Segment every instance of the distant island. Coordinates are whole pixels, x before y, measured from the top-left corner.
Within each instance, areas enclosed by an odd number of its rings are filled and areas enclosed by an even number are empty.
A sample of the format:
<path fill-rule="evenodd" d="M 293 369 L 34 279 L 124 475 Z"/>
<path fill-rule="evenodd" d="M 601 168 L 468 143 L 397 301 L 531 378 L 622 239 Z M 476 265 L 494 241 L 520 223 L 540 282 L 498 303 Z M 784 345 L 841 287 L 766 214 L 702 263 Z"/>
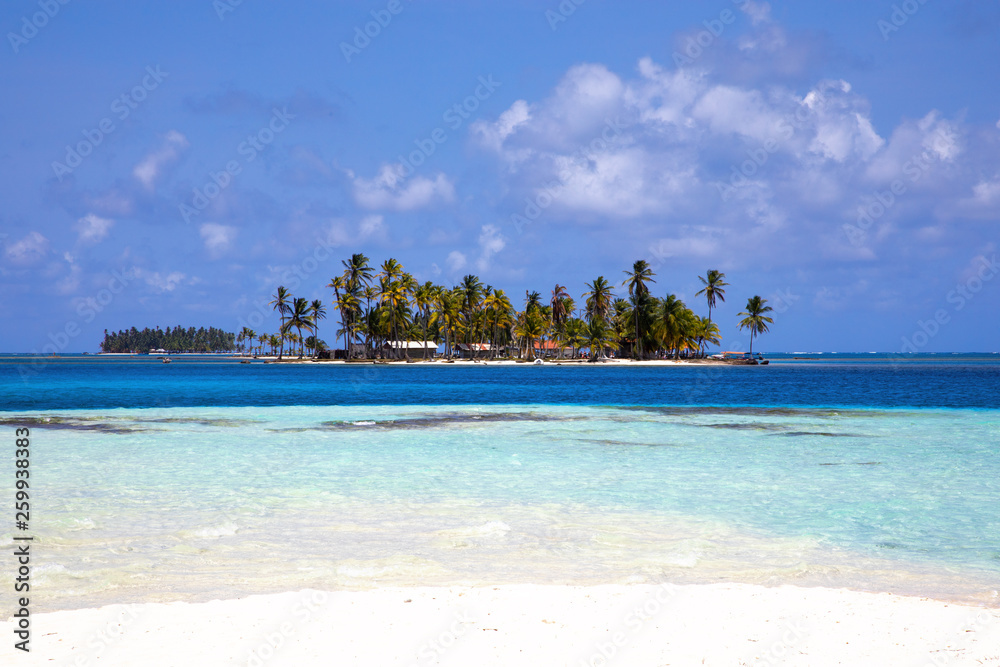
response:
<path fill-rule="evenodd" d="M 134 328 L 113 332 L 104 331 L 104 339 L 100 345 L 102 353 L 147 353 L 154 350 L 175 353 L 216 353 L 237 351 L 236 334 L 211 327 L 207 329 L 190 327 L 186 329 L 179 326 L 167 330 L 145 328 L 141 330 Z"/>

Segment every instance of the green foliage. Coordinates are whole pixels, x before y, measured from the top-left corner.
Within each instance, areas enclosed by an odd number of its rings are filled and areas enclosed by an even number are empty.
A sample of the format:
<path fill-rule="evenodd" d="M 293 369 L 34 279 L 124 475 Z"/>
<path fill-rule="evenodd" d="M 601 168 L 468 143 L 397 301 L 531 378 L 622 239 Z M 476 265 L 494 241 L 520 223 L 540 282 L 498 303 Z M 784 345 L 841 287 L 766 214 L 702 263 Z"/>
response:
<path fill-rule="evenodd" d="M 167 330 L 145 328 L 140 331 L 135 328 L 109 333 L 106 329 L 103 341 L 100 346 L 103 353 L 146 353 L 152 349 L 163 349 L 169 352 L 231 352 L 237 349 L 236 334 L 211 327 L 207 329 L 200 327 L 196 329 L 192 327 L 186 329 L 178 326 Z"/>

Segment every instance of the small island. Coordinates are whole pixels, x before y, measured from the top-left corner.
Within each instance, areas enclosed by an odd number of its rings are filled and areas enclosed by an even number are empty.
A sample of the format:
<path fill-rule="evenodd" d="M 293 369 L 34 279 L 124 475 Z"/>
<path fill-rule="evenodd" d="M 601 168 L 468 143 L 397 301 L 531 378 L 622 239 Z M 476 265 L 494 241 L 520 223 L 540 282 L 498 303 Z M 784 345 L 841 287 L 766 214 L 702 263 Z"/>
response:
<path fill-rule="evenodd" d="M 386 259 L 377 271 L 364 254 L 356 253 L 341 262 L 345 270 L 326 285 L 333 291 L 331 303 L 339 319 L 333 349 L 320 337 L 320 324 L 329 314 L 323 301 L 294 296 L 283 286 L 278 286 L 270 304 L 280 317 L 280 325 L 276 333 L 261 333 L 244 326 L 235 339 L 241 351 L 254 356 L 270 355 L 277 360 L 414 361 L 450 360 L 529 362 L 541 359 L 559 362 L 612 361 L 758 364 L 760 358 L 753 355 L 753 341 L 773 323 L 766 298 L 750 296 L 738 322 L 741 329 L 750 330 L 750 350 L 709 354 L 709 348 L 722 342 L 718 324 L 712 320 L 712 310 L 726 298 L 726 274 L 714 269 L 699 277 L 703 287 L 696 295 L 705 297 L 707 316 L 701 317 L 671 292 L 659 298 L 652 293 L 656 275 L 646 260 L 637 260 L 618 284 L 602 275 L 587 283 L 578 303 L 565 286 L 557 283 L 546 298 L 538 291 L 526 291 L 520 311 L 503 289 L 483 284 L 477 275 L 465 275 L 460 283 L 450 288 L 429 281 L 421 284 L 395 259 Z M 443 354 L 436 353 L 443 342 Z"/>

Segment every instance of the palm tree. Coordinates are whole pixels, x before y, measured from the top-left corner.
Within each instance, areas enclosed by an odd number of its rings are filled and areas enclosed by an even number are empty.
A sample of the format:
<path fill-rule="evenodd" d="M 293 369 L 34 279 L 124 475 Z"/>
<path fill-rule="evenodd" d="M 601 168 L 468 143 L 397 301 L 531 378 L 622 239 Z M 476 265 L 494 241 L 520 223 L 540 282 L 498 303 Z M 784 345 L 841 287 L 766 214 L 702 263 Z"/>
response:
<path fill-rule="evenodd" d="M 569 296 L 565 286 L 562 286 L 557 283 L 553 289 L 550 303 L 554 333 L 556 338 L 561 341 L 565 336 L 565 323 L 569 313 Z M 560 343 L 558 359 L 562 357 L 562 346 Z"/>
<path fill-rule="evenodd" d="M 602 319 L 595 317 L 590 322 L 585 331 L 585 339 L 589 346 L 591 359 L 593 360 L 605 357 L 605 349 L 617 349 L 617 343 L 611 339 L 612 333 L 606 321 Z"/>
<path fill-rule="evenodd" d="M 312 325 L 310 313 L 310 306 L 305 298 L 299 297 L 294 299 L 291 305 L 291 312 L 287 321 L 284 326 L 286 330 L 294 327 L 298 333 L 296 338 L 300 343 L 300 360 L 304 355 L 304 342 L 301 335 L 302 328 L 310 329 Z"/>
<path fill-rule="evenodd" d="M 525 312 L 534 311 L 541 307 L 541 296 L 539 292 L 535 291 L 528 292 L 526 289 L 526 301 Z"/>
<path fill-rule="evenodd" d="M 492 318 L 493 325 L 491 338 L 490 359 L 494 358 L 497 349 L 502 326 L 504 332 L 508 332 L 509 328 L 514 323 L 513 314 L 514 309 L 504 290 L 498 289 L 491 292 L 489 296 L 483 301 L 483 307 Z"/>
<path fill-rule="evenodd" d="M 324 303 L 319 299 L 311 301 L 309 308 L 309 315 L 311 322 L 314 336 L 318 342 L 318 327 L 319 321 L 326 318 L 327 313 Z M 314 347 L 314 351 L 318 357 L 319 350 Z"/>
<path fill-rule="evenodd" d="M 445 351 L 446 357 L 450 360 L 452 355 L 451 342 L 451 335 L 458 322 L 461 310 L 461 297 L 458 292 L 458 289 L 449 290 L 442 288 L 437 290 L 436 303 L 438 310 L 439 321 L 444 332 L 445 336 Z"/>
<path fill-rule="evenodd" d="M 285 319 L 290 310 L 289 304 L 291 296 L 288 290 L 283 286 L 279 286 L 269 305 L 272 305 L 274 310 L 278 310 L 281 321 L 281 329 L 283 332 Z M 283 348 L 283 341 L 279 353 L 279 360 L 282 358 Z"/>
<path fill-rule="evenodd" d="M 426 359 L 428 351 L 426 346 L 427 336 L 427 330 L 432 321 L 431 308 L 435 301 L 437 287 L 430 281 L 428 281 L 418 287 L 413 291 L 414 303 L 419 313 L 421 319 L 423 332 L 422 339 L 424 346 L 423 358 Z M 436 319 L 436 315 L 432 319 Z"/>
<path fill-rule="evenodd" d="M 699 280 L 703 283 L 704 287 L 696 293 L 696 296 L 705 295 L 708 303 L 708 319 L 711 320 L 711 316 L 712 308 L 716 306 L 716 300 L 725 301 L 725 287 L 729 285 L 724 280 L 725 274 L 713 269 L 708 271 L 706 277 L 699 276 Z"/>
<path fill-rule="evenodd" d="M 473 333 L 473 318 L 480 308 L 483 296 L 483 286 L 480 280 L 477 276 L 469 274 L 463 277 L 462 281 L 458 287 L 461 293 L 462 300 L 461 309 L 466 321 L 466 343 L 472 343 Z"/>
<path fill-rule="evenodd" d="M 367 285 L 362 288 L 362 293 L 365 299 L 366 304 L 364 314 L 363 312 L 364 323 L 357 323 L 357 327 L 362 327 L 364 331 L 365 336 L 366 358 L 369 353 L 373 355 L 371 326 L 373 312 L 371 303 L 379 296 L 378 288 L 372 285 Z"/>
<path fill-rule="evenodd" d="M 345 280 L 345 285 L 348 290 L 352 292 L 358 288 L 366 286 L 370 283 L 373 273 L 373 269 L 368 265 L 369 259 L 363 253 L 354 253 L 350 260 L 342 260 L 342 264 L 345 268 L 343 276 Z"/>
<path fill-rule="evenodd" d="M 644 296 L 648 295 L 647 282 L 656 283 L 653 279 L 654 273 L 645 260 L 638 260 L 634 262 L 632 272 L 624 271 L 627 277 L 622 286 L 628 285 L 629 296 L 632 300 L 636 347 L 635 351 L 637 360 L 642 358 L 642 352 L 640 332 L 640 321 L 643 310 Z"/>
<path fill-rule="evenodd" d="M 399 340 L 396 318 L 396 314 L 404 298 L 402 289 L 397 279 L 403 275 L 404 268 L 395 258 L 388 258 L 382 265 L 379 277 L 378 293 L 382 304 L 387 305 L 389 312 L 391 324 L 391 334 L 395 342 Z"/>
<path fill-rule="evenodd" d="M 745 317 L 739 322 L 740 329 L 749 328 L 751 336 L 750 345 L 750 353 L 752 354 L 753 337 L 769 331 L 768 324 L 773 324 L 773 319 L 764 315 L 764 313 L 771 312 L 772 308 L 766 305 L 767 300 L 756 295 L 748 299 L 745 311 L 737 315 Z"/>
<path fill-rule="evenodd" d="M 598 276 L 592 283 L 586 283 L 586 287 L 590 290 L 583 295 L 586 300 L 586 310 L 588 322 L 596 318 L 606 323 L 610 309 L 613 296 L 611 284 L 602 276 Z"/>
<path fill-rule="evenodd" d="M 674 349 L 675 357 L 679 356 L 680 342 L 682 335 L 684 314 L 687 309 L 683 301 L 679 300 L 674 294 L 670 294 L 665 298 L 658 301 L 655 315 L 654 330 L 664 350 L 668 352 Z"/>
<path fill-rule="evenodd" d="M 699 318 L 699 323 L 698 325 L 699 329 L 698 334 L 699 346 L 703 354 L 707 351 L 708 344 L 719 345 L 721 342 L 721 334 L 718 325 L 707 318 Z"/>
<path fill-rule="evenodd" d="M 534 359 L 534 342 L 544 334 L 544 318 L 541 312 L 537 309 L 532 310 L 526 310 L 520 314 L 518 321 L 515 325 L 515 334 L 523 339 L 525 347 L 525 356 L 530 355 Z"/>
<path fill-rule="evenodd" d="M 345 308 L 346 304 L 341 295 L 341 290 L 346 288 L 347 280 L 345 276 L 335 276 L 326 286 L 334 290 L 334 297 L 333 304 L 337 309 L 340 315 L 341 325 L 341 333 L 343 333 L 345 338 L 345 359 L 348 359 L 348 348 L 349 342 L 348 338 L 349 324 L 349 319 Z M 349 296 L 349 292 L 345 292 L 345 296 Z M 345 265 L 348 263 L 342 261 Z"/>
<path fill-rule="evenodd" d="M 249 350 L 249 354 L 253 357 L 253 342 L 257 336 L 256 332 L 253 330 L 247 329 L 246 337 L 250 340 Z"/>
<path fill-rule="evenodd" d="M 612 313 L 610 319 L 610 323 L 613 334 L 617 340 L 620 348 L 622 344 L 628 337 L 630 333 L 629 321 L 632 317 L 634 309 L 630 307 L 628 302 L 624 299 L 619 297 L 614 299 L 612 303 Z"/>
<path fill-rule="evenodd" d="M 578 318 L 570 318 L 566 324 L 566 343 L 571 346 L 572 350 L 571 354 L 571 358 L 576 358 L 577 354 L 577 348 L 581 347 L 586 340 L 587 327 L 584 321 Z"/>

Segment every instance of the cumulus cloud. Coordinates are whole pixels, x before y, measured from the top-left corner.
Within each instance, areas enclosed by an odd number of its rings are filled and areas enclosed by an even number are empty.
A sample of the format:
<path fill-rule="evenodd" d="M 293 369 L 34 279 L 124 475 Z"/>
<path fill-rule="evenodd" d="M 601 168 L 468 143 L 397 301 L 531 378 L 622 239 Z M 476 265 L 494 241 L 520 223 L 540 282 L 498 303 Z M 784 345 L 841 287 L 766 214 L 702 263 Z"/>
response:
<path fill-rule="evenodd" d="M 384 220 L 382 215 L 370 215 L 363 217 L 359 224 L 359 235 L 361 239 L 368 239 L 374 237 L 380 237 L 384 235 L 385 231 Z"/>
<path fill-rule="evenodd" d="M 200 234 L 202 238 L 206 249 L 213 258 L 221 257 L 230 247 L 237 234 L 237 230 L 235 227 L 216 223 L 205 223 L 200 226 Z"/>
<path fill-rule="evenodd" d="M 141 280 L 151 287 L 154 291 L 161 294 L 167 292 L 171 292 L 186 281 L 191 282 L 185 273 L 175 271 L 163 274 L 157 271 L 151 271 L 140 268 L 135 268 L 132 273 L 136 278 Z"/>
<path fill-rule="evenodd" d="M 133 174 L 147 190 L 153 191 L 157 179 L 165 167 L 177 160 L 182 150 L 186 148 L 189 144 L 185 136 L 176 130 L 168 132 L 160 147 L 145 156 L 133 169 Z"/>
<path fill-rule="evenodd" d="M 504 249 L 506 245 L 506 241 L 500 232 L 499 228 L 493 225 L 489 224 L 482 227 L 478 242 L 480 249 L 480 255 L 476 263 L 477 271 L 484 272 L 488 270 L 492 257 Z"/>
<path fill-rule="evenodd" d="M 549 94 L 536 101 L 518 100 L 492 121 L 483 119 L 470 127 L 471 138 L 500 165 L 504 198 L 498 207 L 517 229 L 541 219 L 571 225 L 622 224 L 625 234 L 645 239 L 647 251 L 660 257 L 714 257 L 737 261 L 752 256 L 766 256 L 785 263 L 807 250 L 815 256 L 870 261 L 905 231 L 913 244 L 937 229 L 933 218 L 996 216 L 1000 191 L 997 178 L 983 175 L 1000 173 L 997 159 L 984 149 L 970 157 L 966 126 L 931 109 L 921 118 L 899 122 L 885 137 L 872 121 L 871 103 L 845 80 L 817 80 L 800 92 L 778 81 L 762 85 L 739 84 L 711 69 L 672 67 L 643 57 L 632 77 L 620 77 L 598 64 L 572 66 Z M 863 247 L 843 230 L 879 192 L 899 180 L 904 193 L 867 229 Z M 776 27 L 765 3 L 756 3 L 747 10 L 757 25 L 753 34 Z M 700 230 L 692 231 L 692 220 L 705 221 Z"/>
<path fill-rule="evenodd" d="M 363 209 L 405 211 L 424 208 L 436 204 L 454 201 L 454 186 L 443 173 L 438 173 L 433 179 L 418 175 L 406 176 L 406 169 L 401 163 L 382 165 L 376 177 L 369 179 L 356 177 L 352 171 L 346 172 L 352 183 L 355 200 Z"/>
<path fill-rule="evenodd" d="M 71 253 L 67 252 L 62 255 L 68 267 L 68 273 L 56 282 L 56 291 L 60 294 L 65 295 L 75 292 L 79 286 L 82 273 L 81 267 L 76 263 L 75 259 Z"/>
<path fill-rule="evenodd" d="M 105 238 L 114 224 L 113 220 L 100 217 L 94 214 L 88 214 L 77 221 L 75 228 L 78 233 L 78 239 L 81 243 L 90 244 L 98 243 Z"/>
<path fill-rule="evenodd" d="M 48 239 L 37 231 L 32 231 L 20 240 L 6 244 L 4 253 L 6 260 L 16 266 L 31 266 L 45 258 L 49 251 L 50 245 Z"/>
<path fill-rule="evenodd" d="M 451 251 L 446 260 L 446 264 L 450 273 L 457 273 L 465 268 L 467 264 L 467 259 L 465 255 L 458 251 Z"/>

